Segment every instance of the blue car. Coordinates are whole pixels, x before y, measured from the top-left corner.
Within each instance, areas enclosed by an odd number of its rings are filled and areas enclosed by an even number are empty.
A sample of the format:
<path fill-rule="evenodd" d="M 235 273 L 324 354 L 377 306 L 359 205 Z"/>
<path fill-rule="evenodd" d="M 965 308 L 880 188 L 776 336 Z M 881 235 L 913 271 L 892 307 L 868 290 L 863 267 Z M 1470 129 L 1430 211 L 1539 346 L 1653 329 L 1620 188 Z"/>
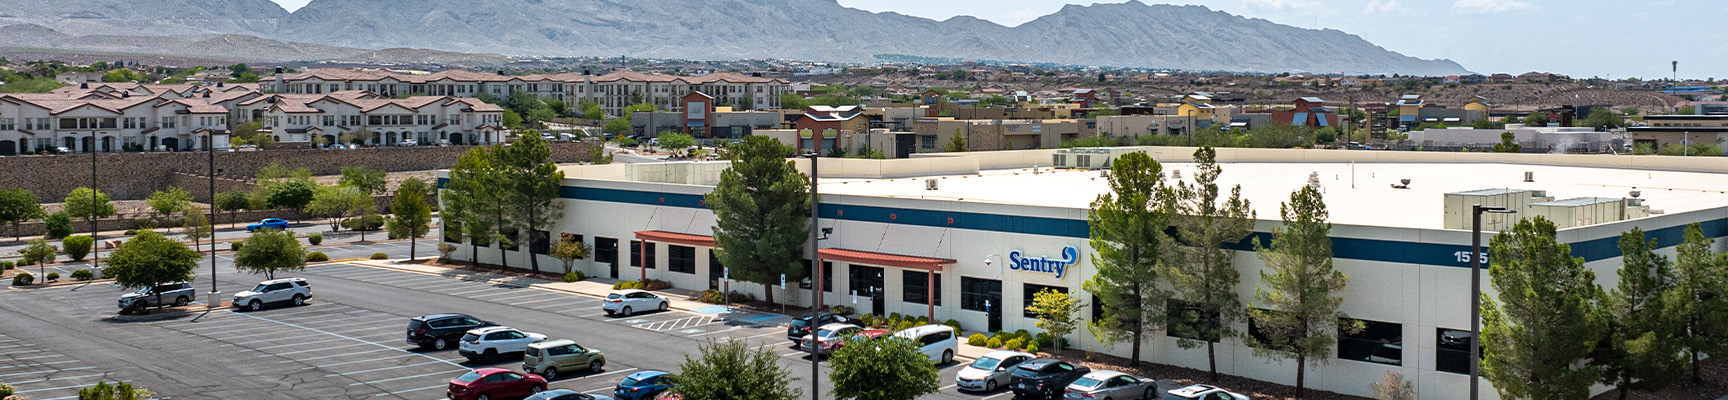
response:
<path fill-rule="evenodd" d="M 675 385 L 675 378 L 672 374 L 662 371 L 641 371 L 628 376 L 616 386 L 614 397 L 620 400 L 649 400 Z"/>
<path fill-rule="evenodd" d="M 253 232 L 259 229 L 266 229 L 285 230 L 288 228 L 288 224 L 285 220 L 278 218 L 267 218 L 258 223 L 250 224 L 247 227 L 248 232 Z"/>

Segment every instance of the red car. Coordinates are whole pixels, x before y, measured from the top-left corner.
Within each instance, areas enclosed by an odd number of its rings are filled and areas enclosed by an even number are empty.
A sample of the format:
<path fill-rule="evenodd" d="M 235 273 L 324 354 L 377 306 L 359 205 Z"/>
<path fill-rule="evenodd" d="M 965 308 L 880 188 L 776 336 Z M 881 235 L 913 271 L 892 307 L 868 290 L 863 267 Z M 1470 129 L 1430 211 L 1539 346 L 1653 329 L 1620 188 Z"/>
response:
<path fill-rule="evenodd" d="M 845 341 L 851 338 L 874 339 L 881 336 L 890 335 L 890 332 L 883 330 L 871 329 L 858 332 L 849 338 L 837 338 L 835 343 L 831 351 L 839 349 L 845 345 Z"/>
<path fill-rule="evenodd" d="M 545 390 L 547 385 L 546 380 L 538 375 L 518 373 L 504 368 L 479 368 L 471 371 L 457 378 L 451 380 L 447 392 L 447 398 L 458 400 L 484 400 L 526 397 Z"/>

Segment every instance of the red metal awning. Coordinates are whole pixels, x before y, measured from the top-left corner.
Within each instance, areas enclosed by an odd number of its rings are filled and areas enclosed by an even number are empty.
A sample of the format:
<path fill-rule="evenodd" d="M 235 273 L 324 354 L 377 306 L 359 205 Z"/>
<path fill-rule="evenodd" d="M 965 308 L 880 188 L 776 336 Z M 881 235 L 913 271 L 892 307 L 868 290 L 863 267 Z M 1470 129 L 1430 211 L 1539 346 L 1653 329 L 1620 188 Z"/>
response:
<path fill-rule="evenodd" d="M 664 231 L 637 231 L 635 234 L 637 239 L 654 242 L 678 244 L 692 246 L 711 247 L 715 247 L 715 242 L 712 236 L 698 235 Z"/>
<path fill-rule="evenodd" d="M 825 260 L 835 260 L 854 263 L 885 266 L 933 271 L 940 271 L 943 265 L 957 263 L 952 259 L 943 259 L 909 255 L 905 255 L 836 248 L 823 248 L 818 251 L 820 257 Z"/>

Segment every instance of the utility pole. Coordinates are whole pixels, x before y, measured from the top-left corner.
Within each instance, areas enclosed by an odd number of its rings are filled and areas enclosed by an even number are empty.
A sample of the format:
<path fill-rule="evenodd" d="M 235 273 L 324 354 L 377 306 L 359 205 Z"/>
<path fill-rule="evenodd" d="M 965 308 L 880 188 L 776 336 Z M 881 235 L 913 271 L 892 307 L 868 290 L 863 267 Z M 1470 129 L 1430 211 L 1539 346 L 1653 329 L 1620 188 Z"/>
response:
<path fill-rule="evenodd" d="M 812 343 L 810 356 L 811 360 L 811 389 L 812 400 L 821 400 L 819 382 L 820 374 L 818 349 L 821 345 L 816 342 L 816 328 L 820 321 L 819 315 L 823 299 L 822 261 L 819 254 L 818 237 L 819 226 L 818 181 L 818 167 L 820 155 L 821 134 L 817 133 L 813 135 L 813 150 L 809 157 L 811 162 L 810 175 L 810 200 L 811 204 L 810 249 L 812 260 L 811 267 L 814 277 L 812 281 L 812 287 L 814 302 L 811 308 L 811 328 L 808 337 Z"/>

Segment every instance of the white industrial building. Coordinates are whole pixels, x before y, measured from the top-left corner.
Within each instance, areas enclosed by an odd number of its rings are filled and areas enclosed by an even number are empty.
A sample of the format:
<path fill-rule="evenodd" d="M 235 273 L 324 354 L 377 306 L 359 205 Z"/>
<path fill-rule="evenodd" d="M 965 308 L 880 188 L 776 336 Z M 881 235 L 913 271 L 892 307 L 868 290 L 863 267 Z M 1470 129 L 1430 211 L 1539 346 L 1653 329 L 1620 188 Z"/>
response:
<path fill-rule="evenodd" d="M 1619 262 L 1618 234 L 1638 226 L 1670 254 L 1688 223 L 1701 222 L 1707 237 L 1728 237 L 1728 160 L 1619 156 L 1257 149 L 1218 149 L 1224 187 L 1239 185 L 1259 216 L 1251 236 L 1264 239 L 1277 223 L 1278 207 L 1296 188 L 1318 182 L 1330 211 L 1336 268 L 1349 275 L 1342 311 L 1368 325 L 1364 333 L 1342 340 L 1335 357 L 1308 371 L 1307 387 L 1369 397 L 1369 385 L 1388 371 L 1398 371 L 1417 385 L 1421 398 L 1466 399 L 1470 289 L 1468 224 L 1459 230 L 1454 219 L 1473 203 L 1514 206 L 1518 216 L 1541 214 L 1560 221 L 1559 239 L 1586 261 L 1604 287 L 1613 287 Z M 833 230 L 820 244 L 826 304 L 855 306 L 860 312 L 898 313 L 959 320 L 967 331 L 1038 329 L 1024 309 L 1033 292 L 1046 288 L 1065 290 L 1091 303 L 1080 284 L 1094 275 L 1086 218 L 1090 202 L 1109 189 L 1099 170 L 1062 160 L 1075 168 L 1051 169 L 1057 150 L 921 154 L 901 160 L 822 159 L 820 227 Z M 595 247 L 596 256 L 577 265 L 591 276 L 622 279 L 655 278 L 696 290 L 720 287 L 722 271 L 711 258 L 713 217 L 701 198 L 717 180 L 724 163 L 565 166 L 563 219 L 547 232 L 575 237 Z M 1296 365 L 1259 358 L 1237 338 L 1224 338 L 1218 348 L 1220 373 L 1293 385 Z M 1157 332 L 1145 342 L 1142 358 L 1154 362 L 1206 370 L 1206 349 L 1181 349 L 1176 339 Z M 1159 161 L 1174 180 L 1193 178 L 1192 148 L 1140 147 Z M 1236 289 L 1245 304 L 1251 302 L 1264 263 L 1244 244 L 1235 259 L 1243 280 Z M 811 302 L 810 282 L 773 287 L 775 299 L 805 306 Z M 536 245 L 512 251 L 481 248 L 479 262 L 497 264 L 504 253 L 512 265 L 523 266 Z M 1069 338 L 1083 349 L 1124 356 L 1130 345 L 1104 346 L 1082 329 Z M 763 297 L 761 284 L 734 283 L 730 288 Z M 1122 149 L 1088 152 L 1087 157 L 1115 157 Z M 470 259 L 469 246 L 458 246 L 457 259 Z M 649 241 L 647 254 L 640 254 L 632 242 Z M 1493 228 L 1510 222 L 1485 216 Z M 1484 398 L 1498 398 L 1484 380 Z M 1492 294 L 1484 271 L 1484 290 Z"/>

